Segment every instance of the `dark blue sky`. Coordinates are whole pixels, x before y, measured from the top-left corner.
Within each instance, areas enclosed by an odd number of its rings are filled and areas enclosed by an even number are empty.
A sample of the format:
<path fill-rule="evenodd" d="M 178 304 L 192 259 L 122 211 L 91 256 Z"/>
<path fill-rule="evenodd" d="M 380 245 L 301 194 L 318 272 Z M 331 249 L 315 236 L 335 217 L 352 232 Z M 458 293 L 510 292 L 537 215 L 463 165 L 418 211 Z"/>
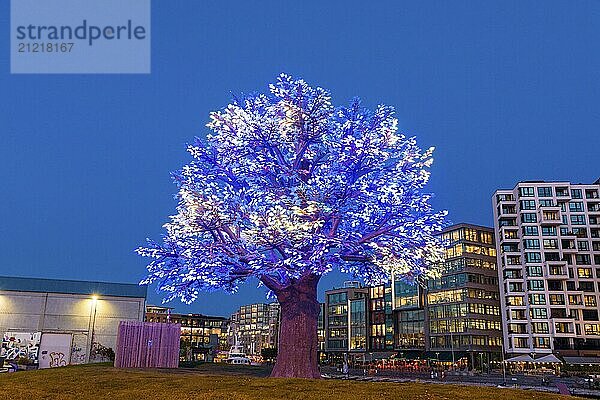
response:
<path fill-rule="evenodd" d="M 420 2 L 398 1 L 366 2 L 339 1 L 323 2 L 154 0 L 152 16 L 152 73 L 148 75 L 9 75 L 9 1 L 0 3 L 0 203 L 0 275 L 7 275 L 135 282 L 144 276 L 144 260 L 132 252 L 148 236 L 159 239 L 165 219 L 173 212 L 175 188 L 168 175 L 189 159 L 184 145 L 195 136 L 205 134 L 208 113 L 227 104 L 230 92 L 263 91 L 279 72 L 285 71 L 331 90 L 337 104 L 359 95 L 369 107 L 381 102 L 396 106 L 402 131 L 418 136 L 421 145 L 438 147 L 430 187 L 436 194 L 435 206 L 449 210 L 452 222 L 492 223 L 491 194 L 498 187 L 512 187 L 517 180 L 537 179 L 591 182 L 600 177 L 600 1 L 458 1 Z M 208 294 L 189 307 L 174 303 L 179 310 L 227 315 L 241 304 L 264 300 L 263 292 L 248 284 L 238 295 Z M 342 275 L 336 274 L 323 280 L 321 291 L 340 282 Z M 149 301 L 158 304 L 160 297 L 149 289 Z"/>

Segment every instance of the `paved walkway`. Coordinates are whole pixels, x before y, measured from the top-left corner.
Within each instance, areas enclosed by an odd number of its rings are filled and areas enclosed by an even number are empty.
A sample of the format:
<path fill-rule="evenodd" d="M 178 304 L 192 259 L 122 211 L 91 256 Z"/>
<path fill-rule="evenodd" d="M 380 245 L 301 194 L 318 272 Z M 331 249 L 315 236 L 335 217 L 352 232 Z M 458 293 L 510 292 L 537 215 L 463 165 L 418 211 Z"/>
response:
<path fill-rule="evenodd" d="M 435 384 L 457 384 L 469 386 L 512 387 L 525 390 L 531 390 L 555 393 L 559 393 L 558 384 L 564 385 L 570 390 L 573 395 L 600 399 L 600 390 L 589 389 L 582 387 L 581 378 L 573 378 L 549 377 L 549 381 L 547 385 L 541 385 L 542 377 L 537 376 L 515 375 L 516 376 L 509 375 L 506 379 L 507 384 L 503 385 L 503 375 L 495 374 L 471 375 L 464 376 L 462 375 L 449 375 L 442 379 L 432 379 L 428 376 L 424 374 L 399 373 L 395 371 L 380 371 L 376 376 L 364 376 L 356 371 L 351 371 L 347 377 L 332 368 L 324 371 L 323 377 L 330 379 L 339 379 L 360 381 L 405 383 L 412 382 Z"/>

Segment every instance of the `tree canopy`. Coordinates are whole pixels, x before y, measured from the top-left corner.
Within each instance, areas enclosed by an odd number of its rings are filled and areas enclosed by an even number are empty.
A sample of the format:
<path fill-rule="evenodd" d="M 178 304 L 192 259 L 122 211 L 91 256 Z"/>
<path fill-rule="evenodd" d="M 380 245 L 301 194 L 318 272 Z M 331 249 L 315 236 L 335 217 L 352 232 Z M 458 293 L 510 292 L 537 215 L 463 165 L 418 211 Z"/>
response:
<path fill-rule="evenodd" d="M 356 98 L 346 106 L 335 107 L 327 90 L 310 86 L 303 80 L 281 73 L 268 92 L 237 97 L 222 110 L 212 112 L 207 126 L 212 132 L 203 139 L 198 138 L 187 148 L 193 159 L 172 176 L 178 187 L 176 212 L 164 226 L 166 230 L 162 243 L 149 240 L 147 245 L 137 249 L 138 253 L 153 258 L 147 267 L 148 275 L 142 283 L 158 282 L 158 289 L 168 293 L 167 300 L 177 297 L 188 303 L 194 301 L 200 292 L 221 289 L 235 293 L 239 284 L 250 277 L 256 277 L 269 289 L 277 293 L 305 275 L 321 276 L 336 268 L 372 284 L 386 282 L 392 274 L 411 282 L 436 274 L 435 266 L 443 260 L 443 247 L 437 235 L 444 225 L 445 211 L 435 212 L 430 203 L 431 195 L 424 190 L 430 176 L 433 148 L 422 151 L 414 138 L 399 133 L 393 107 L 379 105 L 373 110 L 364 109 Z"/>

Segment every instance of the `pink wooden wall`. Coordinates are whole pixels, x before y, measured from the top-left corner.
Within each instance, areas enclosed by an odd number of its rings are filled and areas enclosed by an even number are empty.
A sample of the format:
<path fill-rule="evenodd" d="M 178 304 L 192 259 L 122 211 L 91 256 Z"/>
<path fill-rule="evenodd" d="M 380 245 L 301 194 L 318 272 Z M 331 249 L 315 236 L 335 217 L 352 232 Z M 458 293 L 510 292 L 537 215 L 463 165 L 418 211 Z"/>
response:
<path fill-rule="evenodd" d="M 132 321 L 121 321 L 119 325 L 114 366 L 118 368 L 177 368 L 179 360 L 180 340 L 180 324 L 155 323 Z"/>

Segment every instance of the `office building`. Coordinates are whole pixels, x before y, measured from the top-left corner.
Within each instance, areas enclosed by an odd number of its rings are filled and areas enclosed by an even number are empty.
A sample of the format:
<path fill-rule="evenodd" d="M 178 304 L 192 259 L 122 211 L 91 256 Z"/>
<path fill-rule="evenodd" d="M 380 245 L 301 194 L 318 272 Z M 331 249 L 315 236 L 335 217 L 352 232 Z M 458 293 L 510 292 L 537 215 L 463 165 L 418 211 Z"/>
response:
<path fill-rule="evenodd" d="M 241 306 L 231 317 L 230 343 L 233 343 L 237 337 L 239 344 L 243 346 L 246 354 L 256 359 L 260 359 L 262 348 L 278 348 L 279 322 L 279 318 L 280 310 L 279 303 L 276 302 L 267 304 L 261 303 Z"/>
<path fill-rule="evenodd" d="M 367 350 L 367 329 L 368 325 L 367 304 L 370 288 L 362 287 L 359 282 L 349 281 L 344 283 L 343 288 L 336 288 L 325 292 L 325 317 L 324 321 L 325 327 L 325 351 L 329 360 L 341 359 L 344 353 L 358 354 L 362 353 L 361 358 Z"/>
<path fill-rule="evenodd" d="M 392 292 L 393 326 L 394 336 L 394 348 L 399 351 L 402 358 L 426 358 L 427 342 L 427 337 L 428 330 L 426 324 L 426 288 L 418 284 L 410 284 L 392 276 L 391 288 Z"/>
<path fill-rule="evenodd" d="M 146 307 L 146 322 L 172 323 L 181 325 L 180 350 L 180 357 L 181 361 L 202 361 L 209 362 L 218 361 L 226 358 L 229 349 L 228 332 L 230 322 L 228 318 L 217 316 L 209 316 L 201 314 L 184 314 L 172 313 L 172 308 L 166 307 L 150 305 Z"/>
<path fill-rule="evenodd" d="M 369 338 L 368 347 L 370 352 L 389 352 L 394 350 L 394 325 L 392 301 L 392 289 L 391 285 L 380 285 L 369 288 L 368 309 L 368 327 L 367 331 Z"/>
<path fill-rule="evenodd" d="M 535 357 L 552 353 L 563 356 L 600 356 L 600 330 L 598 297 L 600 278 L 600 180 L 592 184 L 574 184 L 567 182 L 553 182 L 535 181 L 521 182 L 511 189 L 495 191 L 493 199 L 501 297 L 501 304 L 504 326 L 504 349 L 510 355 L 526 354 Z"/>
<path fill-rule="evenodd" d="M 499 294 L 494 236 L 492 228 L 469 224 L 459 224 L 447 228 L 440 234 L 446 247 L 445 261 L 441 268 L 441 277 L 427 281 L 426 305 L 427 339 L 428 351 L 438 359 L 476 368 L 487 368 L 491 361 L 501 361 L 502 339 Z"/>
<path fill-rule="evenodd" d="M 318 350 L 319 360 L 324 355 L 325 349 L 325 309 L 325 303 L 319 303 L 319 313 L 317 327 L 318 346 Z"/>

